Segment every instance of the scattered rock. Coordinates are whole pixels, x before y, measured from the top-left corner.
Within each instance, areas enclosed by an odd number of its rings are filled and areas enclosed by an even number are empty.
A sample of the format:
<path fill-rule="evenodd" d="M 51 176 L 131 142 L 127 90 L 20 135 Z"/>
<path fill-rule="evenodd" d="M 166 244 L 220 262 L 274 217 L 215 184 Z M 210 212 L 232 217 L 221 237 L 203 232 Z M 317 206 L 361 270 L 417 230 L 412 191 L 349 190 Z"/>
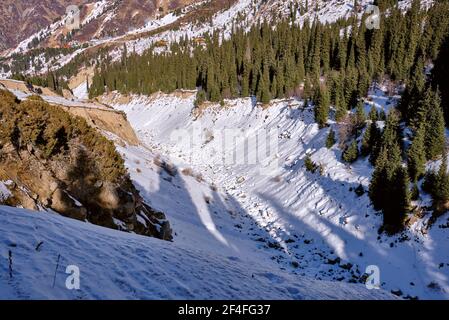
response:
<path fill-rule="evenodd" d="M 364 195 L 366 191 L 365 190 L 362 184 L 359 184 L 359 185 L 354 191 L 358 197 L 360 197 Z"/>
<path fill-rule="evenodd" d="M 245 182 L 246 178 L 245 180 L 245 177 L 241 176 L 237 178 L 236 183 L 240 184 L 244 182 Z"/>
<path fill-rule="evenodd" d="M 339 257 L 334 258 L 336 259 L 331 259 L 331 258 L 327 260 L 327 264 L 333 265 L 338 264 L 342 261 L 341 260 Z"/>
<path fill-rule="evenodd" d="M 402 296 L 403 294 L 403 292 L 399 289 L 395 290 L 391 290 L 391 293 L 394 295 L 398 296 Z"/>
<path fill-rule="evenodd" d="M 36 251 L 40 251 L 41 248 L 44 243 L 43 241 L 40 241 L 35 248 Z"/>
<path fill-rule="evenodd" d="M 426 286 L 430 289 L 435 291 L 439 291 L 442 292 L 443 290 L 439 284 L 433 281 L 431 282 Z"/>
<path fill-rule="evenodd" d="M 353 264 L 352 264 L 348 262 L 349 263 L 341 264 L 340 263 L 339 267 L 346 270 L 350 270 L 353 266 Z"/>
<path fill-rule="evenodd" d="M 281 249 L 281 245 L 277 242 L 272 241 L 268 241 L 268 243 L 267 244 L 269 248 L 276 249 L 276 250 Z"/>

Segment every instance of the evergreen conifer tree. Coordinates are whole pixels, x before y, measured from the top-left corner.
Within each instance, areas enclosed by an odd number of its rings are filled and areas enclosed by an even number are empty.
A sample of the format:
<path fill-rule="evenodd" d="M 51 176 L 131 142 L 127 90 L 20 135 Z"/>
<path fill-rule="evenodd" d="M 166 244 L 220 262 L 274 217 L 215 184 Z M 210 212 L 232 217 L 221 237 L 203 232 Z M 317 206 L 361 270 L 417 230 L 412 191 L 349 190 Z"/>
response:
<path fill-rule="evenodd" d="M 356 161 L 358 159 L 359 153 L 358 145 L 356 140 L 355 140 L 348 146 L 347 146 L 342 155 L 342 158 L 345 162 L 352 163 Z"/>
<path fill-rule="evenodd" d="M 425 130 L 422 125 L 416 132 L 411 146 L 408 152 L 408 166 L 410 177 L 413 182 L 416 182 L 425 172 L 426 155 L 424 146 Z"/>
<path fill-rule="evenodd" d="M 333 147 L 331 146 L 334 146 L 336 142 L 335 133 L 335 131 L 331 128 L 327 137 L 326 142 L 326 147 L 329 149 Z"/>
<path fill-rule="evenodd" d="M 424 142 L 426 151 L 427 159 L 433 160 L 439 157 L 443 152 L 445 148 L 446 141 L 445 136 L 445 132 L 444 115 L 440 103 L 439 92 L 432 92 L 430 88 L 428 90 L 428 94 L 426 94 L 424 102 L 426 112 L 424 116 L 425 118 L 425 133 Z"/>
<path fill-rule="evenodd" d="M 320 128 L 323 128 L 326 124 L 328 119 L 330 103 L 330 99 L 328 90 L 325 86 L 321 86 L 318 91 L 318 94 L 317 103 L 315 107 L 315 121 L 319 124 Z"/>

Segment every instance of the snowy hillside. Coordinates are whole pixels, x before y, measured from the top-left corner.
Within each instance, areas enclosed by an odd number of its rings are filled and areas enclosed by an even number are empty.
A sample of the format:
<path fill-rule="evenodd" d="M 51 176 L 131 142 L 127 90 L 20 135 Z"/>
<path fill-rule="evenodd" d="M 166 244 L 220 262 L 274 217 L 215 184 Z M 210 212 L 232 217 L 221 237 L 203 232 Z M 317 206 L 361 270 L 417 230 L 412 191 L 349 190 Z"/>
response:
<path fill-rule="evenodd" d="M 299 101 L 279 101 L 266 110 L 252 104 L 249 99 L 232 101 L 224 110 L 218 106 L 207 110 L 197 119 L 192 115 L 193 99 L 162 95 L 151 98 L 135 97 L 125 105 L 116 102 L 115 107 L 126 112 L 129 120 L 142 140 L 153 152 L 165 155 L 182 170 L 186 168 L 202 175 L 201 181 L 219 187 L 218 194 L 200 188 L 193 177 L 180 174 L 176 179 L 157 179 L 151 164 L 154 155 L 140 151 L 123 149 L 133 179 L 155 207 L 166 212 L 177 234 L 174 240 L 183 242 L 192 237 L 187 227 L 185 215 L 199 215 L 198 224 L 205 224 L 217 242 L 228 251 L 237 248 L 241 251 L 253 252 L 264 259 L 276 261 L 281 268 L 293 273 L 320 279 L 355 282 L 362 278 L 367 266 L 374 265 L 380 267 L 382 287 L 410 298 L 448 298 L 449 258 L 447 244 L 449 233 L 438 226 L 446 223 L 444 215 L 428 232 L 423 229 L 424 221 L 417 222 L 409 233 L 391 238 L 377 235 L 383 219 L 372 208 L 366 193 L 359 197 L 354 191 L 360 184 L 367 190 L 372 169 L 367 160 L 349 166 L 341 162 L 341 152 L 336 145 L 331 151 L 323 147 L 328 130 L 319 130 L 313 119 L 313 111 L 308 108 L 303 109 Z M 279 151 L 261 163 L 266 164 L 274 161 L 278 163 L 277 170 L 267 175 L 260 165 L 222 164 L 222 144 L 219 134 L 227 128 L 237 128 L 249 136 L 260 130 L 278 130 Z M 304 167 L 304 156 L 311 153 L 312 159 L 323 167 L 323 175 L 307 172 Z M 200 136 L 196 145 L 187 143 L 195 132 Z M 236 242 L 227 233 L 241 235 L 242 242 Z M 387 101 L 384 97 L 373 94 L 373 101 Z M 233 146 L 239 149 L 248 140 L 242 139 Z M 196 244 L 200 247 L 205 244 L 200 241 Z M 173 192 L 178 195 L 171 201 Z"/>
<path fill-rule="evenodd" d="M 291 17 L 293 13 L 296 18 L 295 22 L 301 25 L 307 21 L 311 23 L 315 20 L 319 20 L 322 24 L 330 23 L 356 15 L 360 20 L 366 12 L 372 13 L 368 7 L 375 2 L 372 0 L 358 0 L 358 8 L 354 8 L 354 0 L 333 0 L 319 1 L 297 0 L 237 0 L 230 8 L 220 11 L 213 15 L 211 23 L 206 24 L 190 23 L 182 25 L 178 28 L 158 33 L 151 37 L 142 37 L 138 39 L 126 42 L 129 49 L 141 53 L 155 43 L 162 40 L 164 41 L 175 42 L 186 37 L 193 38 L 202 36 L 207 33 L 216 32 L 220 32 L 226 37 L 230 36 L 233 27 L 244 27 L 248 30 L 256 23 L 275 19 Z M 412 0 L 404 0 L 399 2 L 399 7 L 404 11 L 409 9 L 411 5 Z M 430 7 L 434 0 L 422 0 L 420 4 L 424 7 Z"/>
<path fill-rule="evenodd" d="M 283 274 L 268 265 L 263 265 L 221 253 L 204 251 L 179 243 L 172 243 L 110 230 L 47 213 L 39 213 L 0 206 L 1 229 L 0 236 L 1 251 L 0 257 L 4 263 L 0 263 L 0 298 L 5 299 L 343 299 L 347 298 L 370 299 L 387 299 L 392 297 L 380 290 L 369 291 L 360 285 L 337 284 Z M 80 276 L 80 290 L 68 290 L 65 284 L 68 276 L 65 272 L 68 266 L 75 266 L 79 268 Z"/>
<path fill-rule="evenodd" d="M 43 74 L 49 71 L 54 71 L 66 65 L 76 57 L 82 54 L 88 49 L 100 49 L 106 46 L 110 46 L 110 53 L 115 60 L 121 56 L 123 45 L 127 46 L 129 52 L 142 53 L 156 43 L 167 42 L 175 42 L 186 37 L 193 38 L 201 38 L 205 33 L 219 32 L 226 37 L 230 35 L 234 27 L 243 27 L 249 29 L 252 25 L 263 21 L 289 17 L 294 14 L 299 25 L 307 21 L 319 20 L 323 23 L 329 23 L 356 15 L 361 18 L 369 6 L 373 4 L 373 0 L 358 0 L 358 8 L 354 8 L 354 0 L 309 1 L 303 0 L 241 0 L 229 1 L 230 6 L 217 5 L 220 1 L 211 0 L 195 1 L 179 10 L 169 12 L 163 15 L 149 16 L 143 26 L 135 28 L 116 36 L 99 36 L 103 31 L 103 24 L 114 20 L 117 15 L 113 1 L 102 0 L 95 3 L 90 13 L 81 21 L 81 25 L 86 25 L 97 18 L 105 19 L 99 22 L 99 30 L 87 41 L 81 41 L 88 47 L 79 47 L 72 53 L 58 56 L 50 61 L 46 61 L 43 55 L 35 59 L 33 63 L 40 66 L 39 72 L 32 64 L 26 74 L 38 73 Z M 10 57 L 15 53 L 25 53 L 30 50 L 28 46 L 31 40 L 51 37 L 56 38 L 60 35 L 69 16 L 65 16 L 58 21 L 24 40 L 5 56 Z M 197 20 L 203 7 L 214 12 L 209 21 L 205 22 L 201 19 Z M 404 0 L 399 2 L 400 9 L 407 10 L 410 6 L 412 0 Z M 428 7 L 432 4 L 433 0 L 421 0 L 422 7 Z M 11 72 L 2 73 L 0 68 L 0 76 L 7 77 L 11 76 Z M 212 8 L 216 7 L 219 9 L 209 9 L 208 5 Z"/>
<path fill-rule="evenodd" d="M 0 201 L 20 208 L 0 207 L 0 281 L 0 298 L 41 299 L 363 299 L 449 299 L 449 174 L 444 169 L 449 133 L 445 127 L 448 97 L 439 97 L 446 68 L 443 58 L 449 49 L 448 24 L 438 22 L 449 10 L 446 4 L 421 12 L 417 1 L 409 14 L 403 14 L 413 0 L 398 1 L 400 10 L 388 9 L 383 16 L 385 31 L 373 34 L 362 26 L 356 37 L 341 37 L 343 30 L 355 30 L 357 24 L 308 29 L 308 21 L 333 22 L 356 15 L 361 20 L 373 0 L 322 0 L 203 0 L 167 1 L 159 9 L 139 12 L 139 22 L 113 32 L 105 26 L 129 18 L 114 3 L 127 6 L 125 1 L 105 0 L 92 4 L 83 21 L 98 27 L 69 50 L 55 50 L 50 60 L 43 54 L 0 58 L 0 87 L 10 91 L 21 101 L 37 94 L 45 101 L 83 119 L 115 144 L 109 144 L 135 197 L 129 199 L 133 206 L 142 202 L 170 223 L 170 242 L 139 236 L 137 227 L 121 228 L 131 233 L 113 231 L 89 224 L 89 215 L 77 222 L 57 215 L 51 201 L 32 208 L 13 200 L 12 188 L 22 188 L 9 174 L 0 179 Z M 277 21 L 287 17 L 290 21 L 251 38 L 240 37 L 220 47 L 222 38 L 231 37 L 236 27 L 247 30 L 261 21 Z M 68 67 L 45 79 L 56 91 L 37 86 L 39 79 L 9 80 L 15 62 L 28 61 L 19 67 L 24 76 Z M 81 289 L 67 290 L 65 269 L 70 265 L 81 269 Z M 2 151 L 21 142 L 14 132 L 17 123 L 12 122 L 0 147 Z M 169 43 L 187 39 L 209 51 L 178 50 Z M 41 31 L 43 37 L 50 39 L 62 30 L 66 18 Z M 12 52 L 26 52 L 34 41 L 32 36 Z M 126 57 L 125 53 L 143 54 L 149 48 L 164 54 Z M 370 291 L 367 280 L 376 277 L 379 289 Z M 133 220 L 146 227 L 153 226 L 137 215 Z M 208 42 L 206 34 L 217 32 L 217 41 Z M 27 195 L 36 201 L 52 197 L 33 194 Z M 91 179 L 84 169 L 79 172 L 84 181 Z M 432 0 L 421 0 L 421 6 L 430 7 Z M 104 178 L 90 184 L 102 188 Z M 23 207 L 46 211 L 41 213 L 26 211 Z M 420 18 L 428 21 L 419 32 Z M 42 189 L 41 174 L 37 179 L 37 189 Z M 303 34 L 294 24 L 307 26 Z M 125 227 L 116 218 L 110 224 Z M 62 140 L 55 130 L 55 145 Z M 302 41 L 294 51 L 291 42 Z M 40 134 L 29 145 L 39 144 Z M 425 167 L 439 174 L 425 174 Z M 103 58 L 108 64 L 97 69 Z M 273 41 L 291 33 L 284 41 Z M 49 184 L 49 195 L 56 190 Z"/>
<path fill-rule="evenodd" d="M 148 145 L 130 146 L 111 132 L 104 131 L 105 136 L 117 141 L 118 152 L 122 153 L 135 184 L 145 199 L 153 208 L 165 210 L 170 217 L 176 239 L 172 243 L 111 230 L 69 219 L 47 212 L 35 212 L 7 207 L 0 207 L 0 257 L 7 262 L 0 264 L 0 277 L 3 284 L 0 288 L 0 297 L 8 299 L 378 299 L 391 299 L 395 297 L 382 290 L 368 290 L 363 283 L 349 284 L 320 281 L 295 270 L 302 270 L 296 257 L 290 256 L 280 268 L 278 261 L 284 254 L 278 240 L 250 214 L 246 214 L 239 201 L 223 187 L 210 183 L 207 177 L 187 166 L 176 167 L 170 160 L 155 149 L 151 150 Z M 78 292 L 65 289 L 65 268 L 69 265 L 76 265 L 81 271 L 81 288 Z M 49 102 L 64 105 L 101 109 L 105 106 L 93 103 L 87 104 L 62 98 L 42 95 Z M 0 200 L 10 197 L 9 187 L 12 181 L 0 181 Z M 18 89 L 9 89 L 24 100 L 29 94 Z M 20 87 L 23 83 L 15 81 L 7 84 Z M 284 272 L 286 267 L 291 272 Z"/>

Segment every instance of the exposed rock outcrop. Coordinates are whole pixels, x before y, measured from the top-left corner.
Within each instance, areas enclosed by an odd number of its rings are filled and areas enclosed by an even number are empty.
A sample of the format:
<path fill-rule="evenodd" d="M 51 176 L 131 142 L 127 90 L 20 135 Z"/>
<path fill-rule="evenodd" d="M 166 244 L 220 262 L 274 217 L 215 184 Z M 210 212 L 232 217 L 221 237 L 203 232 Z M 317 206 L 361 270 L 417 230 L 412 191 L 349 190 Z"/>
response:
<path fill-rule="evenodd" d="M 52 106 L 38 99 L 19 102 L 9 93 L 0 91 L 0 121 L 3 125 L 0 129 L 0 181 L 9 181 L 8 188 L 12 195 L 5 200 L 4 204 L 38 210 L 52 210 L 62 215 L 76 219 L 119 230 L 127 231 L 168 240 L 172 239 L 170 226 L 163 213 L 155 211 L 145 203 L 132 183 L 124 166 L 123 160 L 115 150 L 114 145 L 95 130 L 87 125 L 85 120 L 70 115 L 58 107 Z"/>
<path fill-rule="evenodd" d="M 132 145 L 138 145 L 139 141 L 134 131 L 127 120 L 125 113 L 113 109 L 107 105 L 100 102 L 91 102 L 85 103 L 72 101 L 69 99 L 64 100 L 68 105 L 59 104 L 55 102 L 63 101 L 59 95 L 47 88 L 30 85 L 20 81 L 10 80 L 0 80 L 0 89 L 3 89 L 11 91 L 18 91 L 26 95 L 35 95 L 37 91 L 42 93 L 41 97 L 50 104 L 58 106 L 71 114 L 85 119 L 88 124 L 94 128 L 112 133 L 122 140 L 126 143 Z"/>

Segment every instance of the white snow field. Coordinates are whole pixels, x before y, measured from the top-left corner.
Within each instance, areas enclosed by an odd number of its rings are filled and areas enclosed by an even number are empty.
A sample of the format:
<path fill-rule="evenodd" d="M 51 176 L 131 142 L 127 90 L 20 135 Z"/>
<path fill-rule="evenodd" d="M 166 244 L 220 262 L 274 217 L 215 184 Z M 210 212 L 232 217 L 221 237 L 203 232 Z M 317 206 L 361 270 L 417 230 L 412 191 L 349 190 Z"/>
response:
<path fill-rule="evenodd" d="M 341 152 L 336 144 L 330 151 L 324 147 L 328 129 L 319 130 L 313 119 L 313 110 L 302 106 L 300 101 L 276 101 L 267 110 L 255 105 L 250 99 L 227 101 L 224 108 L 217 106 L 206 109 L 199 118 L 192 114 L 194 96 L 183 98 L 178 95 L 160 95 L 150 97 L 134 96 L 128 104 L 120 104 L 120 94 L 111 102 L 114 107 L 127 113 L 128 119 L 146 147 L 134 148 L 117 147 L 123 153 L 132 178 L 146 199 L 156 208 L 166 213 L 176 233 L 174 243 L 189 243 L 206 251 L 214 250 L 243 259 L 247 257 L 275 264 L 285 273 L 338 282 L 358 282 L 369 266 L 377 266 L 380 270 L 380 280 L 383 289 L 394 292 L 404 298 L 437 299 L 449 299 L 449 261 L 447 215 L 443 216 L 429 230 L 425 229 L 427 218 L 419 220 L 403 235 L 392 237 L 377 234 L 382 222 L 382 215 L 373 211 L 366 193 L 360 197 L 353 191 L 361 184 L 367 191 L 372 168 L 366 158 L 348 166 L 341 162 Z M 223 134 L 227 129 L 238 130 L 240 138 L 233 147 L 226 146 L 226 154 L 237 148 L 245 148 L 250 140 L 241 138 L 259 132 L 277 130 L 279 147 L 276 152 L 262 161 L 263 165 L 248 164 L 247 160 L 255 155 L 252 150 L 242 164 L 223 164 Z M 307 172 L 304 167 L 304 157 L 309 153 L 313 160 L 323 168 L 323 174 Z M 177 165 L 179 173 L 173 177 L 154 163 L 166 161 Z M 382 101 L 389 100 L 376 95 L 382 91 L 378 90 L 371 97 L 377 108 L 383 108 Z M 274 173 L 268 174 L 263 168 L 267 164 L 278 164 Z M 163 155 L 162 160 L 153 161 L 159 155 Z"/>
<path fill-rule="evenodd" d="M 194 112 L 194 94 L 174 94 L 170 95 L 132 96 L 129 103 L 118 94 L 106 101 L 125 113 L 143 143 L 136 148 L 117 143 L 118 150 L 123 155 L 134 183 L 148 203 L 166 214 L 174 231 L 174 243 L 114 231 L 67 219 L 48 213 L 33 213 L 23 210 L 1 207 L 0 241 L 1 249 L 0 298 L 111 299 L 199 299 L 203 298 L 224 299 L 357 299 L 394 298 L 390 291 L 404 298 L 448 299 L 449 261 L 447 215 L 440 218 L 431 229 L 426 230 L 427 217 L 416 222 L 408 232 L 395 238 L 377 234 L 382 218 L 371 208 L 367 195 L 357 196 L 353 190 L 361 184 L 367 189 L 372 168 L 365 159 L 349 166 L 340 162 L 341 152 L 336 145 L 330 151 L 323 146 L 329 129 L 319 130 L 314 122 L 312 108 L 304 107 L 301 101 L 274 101 L 269 108 L 262 108 L 249 99 L 226 101 L 225 107 L 211 106 L 199 116 Z M 254 164 L 248 163 L 255 155 L 254 151 L 248 153 L 242 163 L 224 163 L 222 158 L 248 143 L 255 133 L 274 131 L 279 148 Z M 81 290 L 73 292 L 64 288 L 66 264 L 74 264 L 80 267 L 82 278 Z M 364 285 L 363 275 L 369 266 L 378 266 L 382 290 L 368 290 Z M 386 99 L 381 88 L 371 91 L 369 103 L 379 109 L 389 109 L 396 99 Z M 323 168 L 323 174 L 306 172 L 303 159 L 307 153 Z M 223 147 L 222 132 L 236 130 L 240 141 Z M 51 285 L 59 253 L 62 258 L 54 290 Z M 13 254 L 13 278 L 9 279 L 8 250 Z M 0 196 L 8 197 L 8 181 L 0 183 Z M 74 102 L 60 98 L 57 103 L 70 105 Z M 109 138 L 116 139 L 115 135 L 104 132 Z M 271 164 L 272 171 L 267 171 L 266 164 Z"/>
<path fill-rule="evenodd" d="M 197 249 L 178 241 L 173 243 L 116 231 L 69 219 L 50 213 L 38 213 L 22 209 L 0 206 L 1 231 L 0 236 L 0 299 L 7 299 L 353 299 L 388 299 L 392 296 L 380 290 L 368 291 L 364 286 L 313 280 L 287 274 L 269 266 L 242 260 L 235 256 Z M 79 269 L 79 289 L 68 290 L 65 283 L 70 274 L 66 274 L 66 269 L 75 266 Z"/>

